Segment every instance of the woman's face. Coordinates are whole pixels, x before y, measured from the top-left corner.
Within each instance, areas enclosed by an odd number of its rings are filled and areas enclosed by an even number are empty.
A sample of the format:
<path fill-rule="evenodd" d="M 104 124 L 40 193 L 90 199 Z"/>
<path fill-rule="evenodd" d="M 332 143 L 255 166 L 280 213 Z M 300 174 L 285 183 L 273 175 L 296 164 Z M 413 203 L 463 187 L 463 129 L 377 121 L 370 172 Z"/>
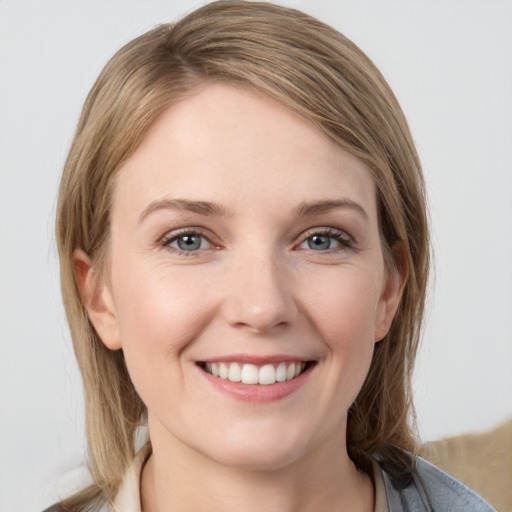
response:
<path fill-rule="evenodd" d="M 387 332 L 399 299 L 400 277 L 385 271 L 378 227 L 375 186 L 366 165 L 334 144 L 314 126 L 272 100 L 251 90 L 210 84 L 191 97 L 169 108 L 156 122 L 141 145 L 118 173 L 113 200 L 109 254 L 109 278 L 99 300 L 93 301 L 91 317 L 104 343 L 111 349 L 122 348 L 133 384 L 147 406 L 152 442 L 204 456 L 223 464 L 254 468 L 279 468 L 322 450 L 339 450 L 344 445 L 347 412 L 366 378 L 374 346 Z"/>

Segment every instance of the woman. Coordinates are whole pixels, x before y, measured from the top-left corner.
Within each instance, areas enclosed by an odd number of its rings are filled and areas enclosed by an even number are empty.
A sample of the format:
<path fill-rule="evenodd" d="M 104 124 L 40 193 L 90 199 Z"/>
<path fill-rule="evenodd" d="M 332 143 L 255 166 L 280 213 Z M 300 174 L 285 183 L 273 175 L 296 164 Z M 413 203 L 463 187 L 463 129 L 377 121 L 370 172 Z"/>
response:
<path fill-rule="evenodd" d="M 492 510 L 483 499 L 414 455 L 415 437 L 409 423 L 413 411 L 409 384 L 420 331 L 429 261 L 423 178 L 405 118 L 384 79 L 364 54 L 341 34 L 302 13 L 264 3 L 215 2 L 197 10 L 173 26 L 163 25 L 129 43 L 107 64 L 86 101 L 61 182 L 56 222 L 63 294 L 85 391 L 87 430 L 93 486 L 55 507 L 59 510 L 252 510 Z M 135 454 L 136 429 L 147 422 L 150 441 Z"/>

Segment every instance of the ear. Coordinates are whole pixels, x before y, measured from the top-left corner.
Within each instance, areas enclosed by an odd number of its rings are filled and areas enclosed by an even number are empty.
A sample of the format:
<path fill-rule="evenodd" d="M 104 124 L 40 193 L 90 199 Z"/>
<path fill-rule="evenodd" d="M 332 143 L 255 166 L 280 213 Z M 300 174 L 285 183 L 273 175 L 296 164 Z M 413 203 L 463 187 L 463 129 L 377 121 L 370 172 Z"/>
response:
<path fill-rule="evenodd" d="M 75 278 L 82 302 L 87 311 L 89 319 L 93 325 L 99 337 L 105 346 L 112 350 L 119 350 L 121 346 L 117 317 L 111 292 L 102 277 L 95 272 L 90 259 L 88 255 L 82 250 L 76 249 L 73 254 L 73 265 Z"/>
<path fill-rule="evenodd" d="M 405 248 L 403 242 L 399 241 L 392 247 L 392 253 L 394 261 L 394 265 L 389 269 L 386 281 L 380 298 L 376 317 L 375 330 L 375 342 L 382 340 L 388 332 L 400 303 L 405 285 L 408 275 L 408 263 Z"/>

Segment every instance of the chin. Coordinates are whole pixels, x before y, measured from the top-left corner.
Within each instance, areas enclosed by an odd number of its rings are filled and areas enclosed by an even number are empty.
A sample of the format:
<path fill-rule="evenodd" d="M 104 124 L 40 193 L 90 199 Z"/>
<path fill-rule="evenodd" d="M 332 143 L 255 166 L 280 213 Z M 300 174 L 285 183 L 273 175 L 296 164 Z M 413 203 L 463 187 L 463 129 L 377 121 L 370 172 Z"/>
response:
<path fill-rule="evenodd" d="M 222 441 L 211 445 L 220 448 L 214 451 L 208 450 L 210 458 L 225 466 L 255 471 L 265 471 L 278 470 L 290 465 L 303 456 L 307 443 L 303 440 L 288 433 L 279 434 L 275 432 L 245 435 L 228 433 L 223 434 Z"/>
<path fill-rule="evenodd" d="M 252 450 L 247 448 L 229 453 L 225 453 L 220 457 L 216 457 L 216 461 L 221 464 L 228 467 L 242 469 L 250 471 L 276 471 L 291 465 L 300 457 L 295 451 L 289 451 L 280 449 L 279 451 L 269 451 L 263 452 L 260 450 Z"/>

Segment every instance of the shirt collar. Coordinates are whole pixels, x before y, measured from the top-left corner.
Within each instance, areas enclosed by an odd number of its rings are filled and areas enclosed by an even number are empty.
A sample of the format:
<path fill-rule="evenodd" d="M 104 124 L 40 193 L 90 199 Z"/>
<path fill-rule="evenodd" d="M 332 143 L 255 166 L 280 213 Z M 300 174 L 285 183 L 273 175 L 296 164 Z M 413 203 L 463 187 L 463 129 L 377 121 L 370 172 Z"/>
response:
<path fill-rule="evenodd" d="M 148 442 L 137 454 L 124 476 L 123 480 L 113 504 L 113 510 L 116 512 L 141 512 L 140 489 L 140 481 L 143 467 L 151 453 L 151 446 Z"/>

